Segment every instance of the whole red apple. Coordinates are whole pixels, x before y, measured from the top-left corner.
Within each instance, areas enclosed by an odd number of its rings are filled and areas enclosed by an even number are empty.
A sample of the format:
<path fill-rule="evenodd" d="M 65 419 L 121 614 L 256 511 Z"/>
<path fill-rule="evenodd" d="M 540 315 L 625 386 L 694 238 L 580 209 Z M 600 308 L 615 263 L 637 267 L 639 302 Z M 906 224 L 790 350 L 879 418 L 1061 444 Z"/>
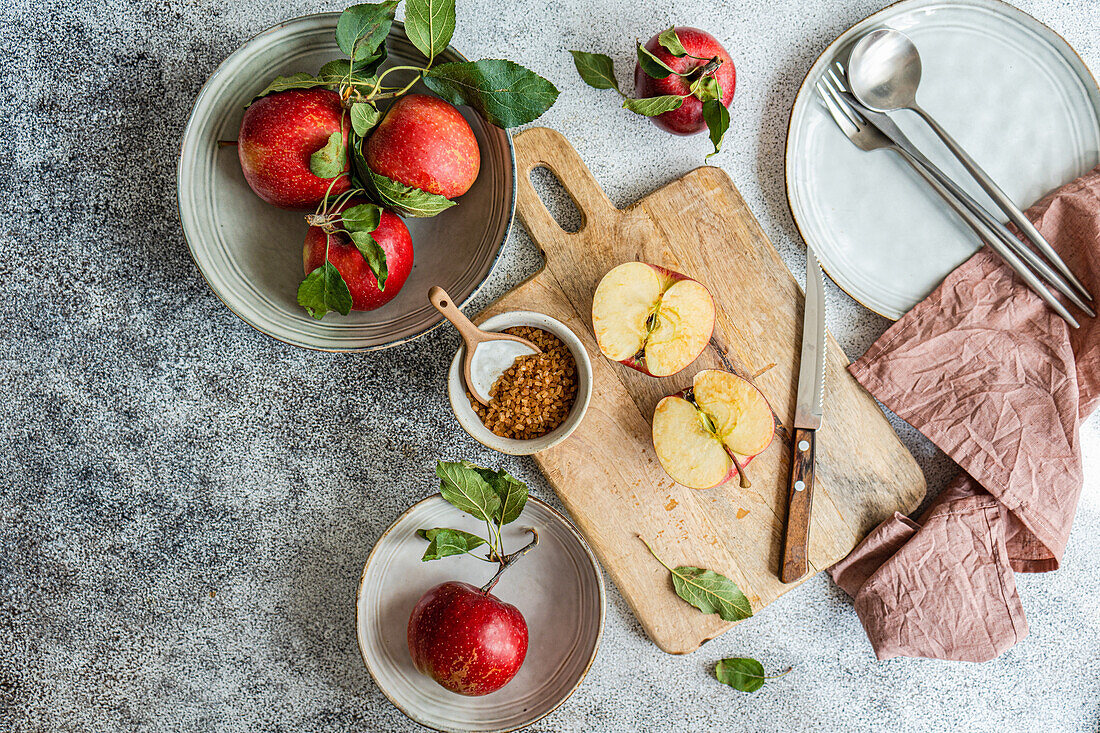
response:
<path fill-rule="evenodd" d="M 324 262 L 326 243 L 328 247 L 328 260 L 337 268 L 352 294 L 352 310 L 367 311 L 376 309 L 392 300 L 402 288 L 411 271 L 413 262 L 413 249 L 410 233 L 401 218 L 383 209 L 378 227 L 370 234 L 385 252 L 388 275 L 384 290 L 379 289 L 376 276 L 360 252 L 343 233 L 329 234 L 320 226 L 311 226 L 307 232 L 303 250 L 304 270 L 307 275 Z M 353 198 L 341 206 L 337 211 L 368 202 L 364 199 Z"/>
<path fill-rule="evenodd" d="M 736 82 L 735 66 L 729 54 L 713 35 L 696 28 L 688 27 L 676 27 L 675 32 L 688 55 L 681 57 L 674 56 L 659 43 L 659 33 L 645 43 L 645 48 L 665 64 L 679 74 L 686 74 L 707 64 L 709 59 L 717 57 L 721 63 L 714 75 L 722 91 L 721 104 L 728 107 L 733 98 Z M 702 115 L 703 102 L 689 93 L 691 81 L 673 73 L 663 79 L 655 79 L 647 75 L 636 63 L 635 74 L 636 96 L 641 98 L 668 95 L 687 96 L 679 108 L 650 118 L 660 128 L 675 135 L 692 135 L 703 131 L 707 128 Z"/>
<path fill-rule="evenodd" d="M 365 153 L 367 164 L 372 170 L 397 182 L 452 199 L 468 191 L 478 176 L 480 164 L 480 152 L 472 129 L 460 112 L 446 101 L 435 97 L 409 93 L 395 102 L 367 142 Z"/>
<path fill-rule="evenodd" d="M 407 634 L 410 653 L 418 671 L 431 677 L 448 690 L 468 696 L 484 695 L 500 689 L 514 677 L 524 661 L 528 645 L 528 630 L 525 620 L 517 608 L 476 587 L 463 582 L 449 581 L 433 587 L 420 598 L 409 619 Z"/>
<path fill-rule="evenodd" d="M 305 210 L 316 208 L 329 190 L 334 196 L 347 191 L 351 185 L 347 175 L 335 181 L 315 176 L 310 169 L 310 156 L 325 146 L 333 132 L 341 132 L 341 121 L 344 111 L 337 93 L 323 88 L 278 92 L 259 99 L 248 108 L 242 120 L 238 138 L 238 154 L 245 178 L 252 190 L 264 201 L 286 209 Z M 346 118 L 343 124 L 343 139 L 346 148 L 350 123 Z"/>

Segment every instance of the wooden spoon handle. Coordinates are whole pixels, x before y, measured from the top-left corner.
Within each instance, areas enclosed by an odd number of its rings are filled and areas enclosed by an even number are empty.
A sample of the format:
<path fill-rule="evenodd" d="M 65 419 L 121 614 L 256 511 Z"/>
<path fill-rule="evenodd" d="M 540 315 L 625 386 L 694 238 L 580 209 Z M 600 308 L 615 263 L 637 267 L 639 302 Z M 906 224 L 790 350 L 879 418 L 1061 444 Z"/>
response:
<path fill-rule="evenodd" d="M 473 348 L 484 340 L 482 331 L 463 314 L 444 289 L 438 286 L 432 286 L 429 291 L 429 299 L 431 303 L 456 329 L 465 341 L 468 352 L 472 352 Z"/>
<path fill-rule="evenodd" d="M 792 441 L 792 455 L 789 485 L 789 506 L 780 578 L 783 583 L 792 583 L 803 577 L 808 569 L 808 546 L 815 462 L 815 430 L 795 428 Z"/>

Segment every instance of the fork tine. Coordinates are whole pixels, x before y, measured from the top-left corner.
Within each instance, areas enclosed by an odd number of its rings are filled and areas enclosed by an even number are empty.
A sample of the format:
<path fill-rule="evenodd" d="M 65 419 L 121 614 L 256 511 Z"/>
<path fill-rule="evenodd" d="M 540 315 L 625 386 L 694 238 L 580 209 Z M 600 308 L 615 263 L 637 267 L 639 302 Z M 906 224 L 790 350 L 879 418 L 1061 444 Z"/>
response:
<path fill-rule="evenodd" d="M 853 123 L 841 110 L 833 100 L 823 84 L 819 81 L 816 86 L 819 95 L 835 122 L 845 135 L 850 137 L 858 133 L 858 129 Z"/>
<path fill-rule="evenodd" d="M 839 60 L 834 60 L 833 68 L 829 70 L 830 75 L 832 76 L 840 91 L 845 92 L 849 91 L 845 82 L 847 77 L 845 68 Z"/>
<path fill-rule="evenodd" d="M 852 124 L 858 128 L 862 125 L 866 124 L 862 118 L 841 95 L 826 78 L 824 85 L 829 95 L 839 108 L 852 123 Z"/>

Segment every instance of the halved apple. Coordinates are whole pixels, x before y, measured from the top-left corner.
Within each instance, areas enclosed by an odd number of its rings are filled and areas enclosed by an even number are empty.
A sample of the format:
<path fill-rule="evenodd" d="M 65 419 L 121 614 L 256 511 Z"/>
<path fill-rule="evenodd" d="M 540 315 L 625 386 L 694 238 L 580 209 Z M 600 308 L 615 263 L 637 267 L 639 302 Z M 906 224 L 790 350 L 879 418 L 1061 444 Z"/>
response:
<path fill-rule="evenodd" d="M 709 291 L 695 280 L 662 267 L 640 262 L 628 262 L 614 268 L 603 277 L 594 294 L 592 312 L 594 332 L 601 352 L 608 358 L 655 377 L 670 376 L 684 369 L 698 357 L 709 341 L 715 320 L 715 306 Z"/>
<path fill-rule="evenodd" d="M 708 489 L 725 483 L 740 473 L 743 487 L 747 485 L 743 470 L 755 456 L 764 451 L 771 443 L 775 428 L 774 416 L 764 395 L 748 381 L 728 372 L 705 369 L 694 376 L 692 387 L 662 399 L 655 408 L 652 429 L 653 444 L 661 464 L 668 475 L 678 483 L 696 489 Z"/>

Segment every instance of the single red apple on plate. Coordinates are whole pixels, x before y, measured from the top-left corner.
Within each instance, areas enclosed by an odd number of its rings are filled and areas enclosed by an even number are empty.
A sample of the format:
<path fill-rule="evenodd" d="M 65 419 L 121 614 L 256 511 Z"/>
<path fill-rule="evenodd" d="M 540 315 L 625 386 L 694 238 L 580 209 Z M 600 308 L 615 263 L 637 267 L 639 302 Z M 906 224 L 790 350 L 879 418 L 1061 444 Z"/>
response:
<path fill-rule="evenodd" d="M 303 250 L 304 270 L 307 275 L 323 264 L 327 240 L 329 262 L 337 268 L 350 290 L 353 310 L 366 311 L 377 309 L 392 300 L 401 290 L 411 271 L 413 263 L 413 248 L 410 234 L 402 219 L 389 211 L 383 210 L 377 228 L 370 233 L 385 253 L 388 273 L 384 290 L 379 289 L 377 278 L 361 252 L 349 240 L 345 233 L 328 234 L 322 226 L 311 226 L 307 232 Z M 357 205 L 371 203 L 364 199 L 352 198 L 339 207 L 338 212 Z M 339 219 L 334 219 L 332 224 L 339 226 Z"/>
<path fill-rule="evenodd" d="M 670 376 L 682 370 L 695 360 L 707 345 L 711 335 L 715 318 L 715 306 L 709 291 L 697 281 L 662 267 L 640 262 L 628 262 L 615 267 L 602 278 L 593 296 L 592 315 L 594 332 L 601 352 L 608 358 L 655 377 Z"/>
<path fill-rule="evenodd" d="M 685 486 L 697 489 L 708 489 L 728 482 L 771 444 L 776 424 L 771 408 L 762 393 L 748 381 L 728 372 L 705 369 L 694 376 L 692 387 L 678 394 L 665 397 L 656 406 L 653 418 L 652 433 L 654 447 L 663 468 L 672 479 Z"/>
<path fill-rule="evenodd" d="M 338 93 L 325 89 L 286 90 L 268 95 L 254 102 L 244 113 L 238 137 L 238 153 L 243 173 L 248 184 L 261 199 L 278 207 L 294 210 L 307 210 L 315 208 L 330 190 L 334 196 L 349 190 L 351 185 L 347 174 L 335 180 L 321 178 L 311 173 L 310 160 L 312 153 L 325 147 L 333 133 L 340 133 L 343 126 L 343 141 L 346 149 L 350 123 L 345 117 Z"/>
<path fill-rule="evenodd" d="M 704 103 L 690 92 L 691 80 L 676 74 L 688 74 L 704 66 L 713 58 L 721 62 L 714 74 L 721 90 L 721 103 L 728 108 L 734 95 L 736 80 L 735 66 L 730 55 L 714 36 L 697 28 L 687 27 L 676 27 L 675 32 L 687 55 L 680 57 L 675 56 L 659 43 L 659 34 L 650 39 L 644 46 L 651 54 L 677 73 L 662 79 L 656 79 L 650 76 L 637 64 L 635 70 L 636 96 L 640 98 L 667 95 L 686 96 L 679 108 L 650 118 L 660 128 L 675 135 L 692 135 L 707 129 L 702 112 Z"/>
<path fill-rule="evenodd" d="M 451 199 L 466 193 L 477 179 L 480 165 L 480 151 L 472 129 L 460 112 L 446 101 L 435 97 L 418 94 L 408 94 L 395 102 L 367 141 L 365 155 L 368 166 L 375 172 L 400 183 Z"/>
<path fill-rule="evenodd" d="M 524 618 L 517 608 L 472 585 L 456 581 L 448 581 L 433 587 L 420 598 L 410 617 L 407 630 L 408 646 L 416 669 L 449 690 L 463 695 L 480 696 L 499 690 L 514 677 L 524 661 L 528 646 L 528 629 Z"/>

